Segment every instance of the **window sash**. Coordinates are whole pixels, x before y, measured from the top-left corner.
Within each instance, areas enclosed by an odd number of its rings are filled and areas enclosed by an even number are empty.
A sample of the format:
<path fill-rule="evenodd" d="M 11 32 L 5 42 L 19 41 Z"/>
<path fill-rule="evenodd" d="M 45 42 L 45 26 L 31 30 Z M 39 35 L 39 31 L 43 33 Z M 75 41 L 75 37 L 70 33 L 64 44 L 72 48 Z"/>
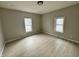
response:
<path fill-rule="evenodd" d="M 63 32 L 63 25 L 56 25 L 56 31 L 59 32 Z"/>
<path fill-rule="evenodd" d="M 24 19 L 25 25 L 25 31 L 27 32 L 31 32 L 32 30 L 32 19 L 30 18 L 26 18 Z"/>
<path fill-rule="evenodd" d="M 56 24 L 64 24 L 64 18 L 63 17 L 60 17 L 56 18 Z"/>
<path fill-rule="evenodd" d="M 26 26 L 25 28 L 26 32 L 28 32 L 32 31 L 32 26 Z"/>
<path fill-rule="evenodd" d="M 60 17 L 56 18 L 56 29 L 55 27 L 56 32 L 60 32 L 63 33 L 63 29 L 64 23 L 64 17 Z"/>
<path fill-rule="evenodd" d="M 25 24 L 26 26 L 31 25 L 32 25 L 32 21 L 31 18 L 25 18 Z"/>

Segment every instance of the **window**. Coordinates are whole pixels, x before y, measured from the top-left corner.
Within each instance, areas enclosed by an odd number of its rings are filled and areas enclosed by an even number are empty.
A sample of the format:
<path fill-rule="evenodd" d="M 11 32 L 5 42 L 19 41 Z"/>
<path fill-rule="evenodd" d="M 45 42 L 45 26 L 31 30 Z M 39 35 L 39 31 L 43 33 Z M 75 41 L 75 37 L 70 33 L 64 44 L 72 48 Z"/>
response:
<path fill-rule="evenodd" d="M 27 32 L 31 32 L 32 30 L 32 19 L 30 18 L 26 18 L 24 19 L 25 25 L 25 31 Z"/>
<path fill-rule="evenodd" d="M 64 21 L 64 17 L 57 17 L 56 20 L 56 30 L 55 28 L 56 32 L 60 32 L 63 33 L 63 29 Z"/>

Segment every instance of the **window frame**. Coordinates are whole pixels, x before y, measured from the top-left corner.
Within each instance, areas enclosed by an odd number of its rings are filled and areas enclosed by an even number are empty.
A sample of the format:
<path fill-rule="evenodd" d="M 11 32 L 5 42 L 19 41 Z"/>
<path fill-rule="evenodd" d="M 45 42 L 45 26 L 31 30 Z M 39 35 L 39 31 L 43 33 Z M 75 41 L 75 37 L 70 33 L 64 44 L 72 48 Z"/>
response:
<path fill-rule="evenodd" d="M 25 17 L 24 20 L 24 28 L 26 33 L 32 32 L 33 30 L 33 26 L 33 22 L 31 17 Z M 26 27 L 25 20 L 26 18 L 30 18 L 32 23 L 31 26 L 32 31 L 31 29 L 31 31 L 26 31 Z M 30 26 L 29 24 L 28 26 Z"/>
<path fill-rule="evenodd" d="M 59 17 L 55 17 L 54 20 L 55 24 L 54 22 L 54 30 L 55 32 L 64 34 L 64 30 L 65 26 L 64 27 L 65 22 L 64 24 L 65 20 L 65 17 L 63 16 L 57 16 Z M 63 32 L 57 31 L 56 30 L 56 24 L 57 26 L 56 21 L 58 18 L 63 18 Z"/>

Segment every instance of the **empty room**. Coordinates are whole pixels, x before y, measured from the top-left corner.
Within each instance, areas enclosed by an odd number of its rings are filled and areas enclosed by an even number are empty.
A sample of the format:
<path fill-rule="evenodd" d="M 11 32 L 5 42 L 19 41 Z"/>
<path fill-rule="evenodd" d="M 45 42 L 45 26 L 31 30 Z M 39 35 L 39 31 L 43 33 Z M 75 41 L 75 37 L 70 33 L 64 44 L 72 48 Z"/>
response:
<path fill-rule="evenodd" d="M 79 57 L 79 1 L 0 1 L 0 56 L 3 57 Z"/>

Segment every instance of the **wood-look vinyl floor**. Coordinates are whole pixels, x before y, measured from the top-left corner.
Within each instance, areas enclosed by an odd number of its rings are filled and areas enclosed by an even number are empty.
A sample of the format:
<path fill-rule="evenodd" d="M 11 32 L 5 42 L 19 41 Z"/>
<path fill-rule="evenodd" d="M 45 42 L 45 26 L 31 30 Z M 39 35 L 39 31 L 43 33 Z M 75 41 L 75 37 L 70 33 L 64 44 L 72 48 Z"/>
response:
<path fill-rule="evenodd" d="M 34 35 L 23 39 L 19 40 L 6 44 L 3 54 L 4 57 L 78 57 L 79 55 L 79 45 L 77 44 L 75 44 L 71 42 L 67 41 L 66 40 L 57 38 L 49 35 L 41 34 L 37 34 L 39 35 Z"/>

